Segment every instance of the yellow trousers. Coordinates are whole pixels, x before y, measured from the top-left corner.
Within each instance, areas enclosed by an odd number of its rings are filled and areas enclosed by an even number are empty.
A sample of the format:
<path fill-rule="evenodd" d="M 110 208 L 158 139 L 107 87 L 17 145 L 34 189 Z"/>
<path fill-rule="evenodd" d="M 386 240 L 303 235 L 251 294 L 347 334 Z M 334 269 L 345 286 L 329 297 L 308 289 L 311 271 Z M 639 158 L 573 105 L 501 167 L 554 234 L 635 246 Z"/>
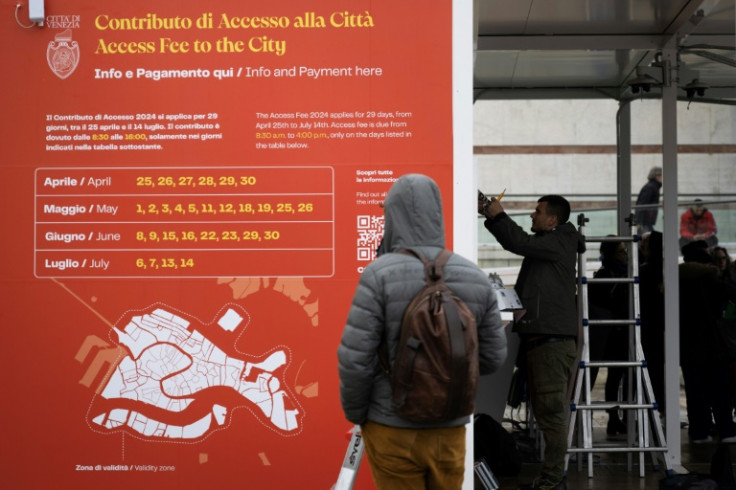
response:
<path fill-rule="evenodd" d="M 465 426 L 448 428 L 416 429 L 394 428 L 368 421 L 361 427 L 365 448 L 374 482 L 379 490 L 451 490 L 461 489 L 464 475 L 465 455 Z"/>

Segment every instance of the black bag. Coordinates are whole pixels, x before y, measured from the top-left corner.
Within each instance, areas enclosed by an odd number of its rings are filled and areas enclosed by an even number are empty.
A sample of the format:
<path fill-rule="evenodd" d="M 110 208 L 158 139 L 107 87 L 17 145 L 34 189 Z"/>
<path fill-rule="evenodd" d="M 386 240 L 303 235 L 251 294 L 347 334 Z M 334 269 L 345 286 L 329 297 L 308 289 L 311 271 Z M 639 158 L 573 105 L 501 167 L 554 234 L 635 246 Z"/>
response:
<path fill-rule="evenodd" d="M 736 361 L 736 320 L 729 320 L 721 318 L 716 321 L 716 327 L 718 336 L 718 340 L 720 340 L 720 349 L 727 359 L 732 361 Z"/>
<path fill-rule="evenodd" d="M 478 376 L 478 356 L 477 327 L 475 317 L 465 303 L 453 293 L 444 282 L 444 266 L 453 252 L 444 249 L 434 261 L 428 261 L 418 252 L 408 249 L 401 252 L 413 255 L 423 262 L 426 285 L 411 301 L 403 314 L 400 337 L 393 366 L 388 366 L 387 346 L 384 338 L 379 353 L 381 363 L 391 380 L 393 409 L 398 415 L 409 420 L 420 422 L 434 422 L 451 420 L 472 414 L 474 409 Z"/>
<path fill-rule="evenodd" d="M 474 415 L 474 460 L 479 461 L 482 457 L 487 463 L 495 476 L 517 476 L 522 468 L 522 457 L 514 438 L 502 425 L 489 415 L 483 413 Z"/>
<path fill-rule="evenodd" d="M 736 308 L 732 302 L 729 302 L 723 313 L 722 317 L 716 320 L 716 325 L 717 337 L 720 342 L 719 348 L 726 358 L 732 361 L 736 361 Z"/>
<path fill-rule="evenodd" d="M 515 364 L 515 368 L 513 374 L 507 397 L 507 405 L 513 408 L 518 408 L 522 403 L 528 399 L 528 394 L 526 374 L 527 370 L 526 363 L 526 353 L 524 348 L 519 348 L 517 354 Z"/>
<path fill-rule="evenodd" d="M 688 474 L 677 474 L 665 477 L 659 481 L 659 490 L 679 489 L 686 490 L 719 490 L 718 484 L 714 480 L 710 479 L 708 475 L 696 473 L 690 473 Z"/>
<path fill-rule="evenodd" d="M 718 488 L 722 490 L 731 489 L 736 489 L 736 479 L 731 459 L 730 446 L 726 443 L 720 443 L 711 459 L 710 474 L 710 478 L 718 484 Z"/>

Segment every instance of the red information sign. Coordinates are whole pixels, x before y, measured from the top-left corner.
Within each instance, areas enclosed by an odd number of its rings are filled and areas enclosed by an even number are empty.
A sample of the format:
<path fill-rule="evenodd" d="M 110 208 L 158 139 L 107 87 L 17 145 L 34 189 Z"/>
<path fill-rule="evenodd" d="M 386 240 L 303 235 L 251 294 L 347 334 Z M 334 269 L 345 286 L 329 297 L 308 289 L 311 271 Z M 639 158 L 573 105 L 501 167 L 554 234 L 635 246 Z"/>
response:
<path fill-rule="evenodd" d="M 0 461 L 0 485 L 4 488 L 329 488 L 336 482 L 351 428 L 340 408 L 335 354 L 359 274 L 374 257 L 383 231 L 382 203 L 391 184 L 403 174 L 419 172 L 435 178 L 443 192 L 449 247 L 452 230 L 453 137 L 452 132 L 452 2 L 239 2 L 92 2 L 45 0 L 42 25 L 30 25 L 26 3 L 17 8 L 17 21 L 8 15 L 0 39 L 6 47 L 0 173 L 0 221 L 3 225 L 2 293 L 4 398 L 2 428 L 5 450 Z M 356 488 L 371 488 L 366 465 Z"/>

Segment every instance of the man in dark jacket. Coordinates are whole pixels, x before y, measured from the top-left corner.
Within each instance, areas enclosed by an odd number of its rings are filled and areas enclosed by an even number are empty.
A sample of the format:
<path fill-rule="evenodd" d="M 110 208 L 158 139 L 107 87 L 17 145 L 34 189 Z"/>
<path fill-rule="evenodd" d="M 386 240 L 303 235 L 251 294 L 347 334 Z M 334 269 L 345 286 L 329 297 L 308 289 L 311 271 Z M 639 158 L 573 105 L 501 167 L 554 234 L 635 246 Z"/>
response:
<path fill-rule="evenodd" d="M 567 396 L 567 387 L 576 355 L 576 338 L 578 326 L 578 316 L 576 302 L 576 271 L 577 253 L 585 250 L 584 239 L 569 221 L 570 206 L 567 200 L 558 195 L 548 195 L 539 198 L 535 211 L 531 214 L 533 234 L 528 234 L 507 215 L 497 199 L 485 200 L 479 199 L 479 213 L 486 217 L 485 226 L 505 249 L 524 257 L 515 287 L 526 313 L 515 323 L 514 330 L 519 333 L 526 356 L 527 380 L 529 385 L 532 409 L 545 441 L 544 460 L 540 476 L 530 488 L 551 489 L 565 489 L 564 463 L 567 447 L 567 435 L 569 419 L 569 400 Z"/>
<path fill-rule="evenodd" d="M 409 247 L 418 251 L 429 260 L 434 259 L 445 247 L 445 235 L 440 192 L 435 182 L 423 175 L 411 174 L 400 177 L 390 189 L 385 202 L 385 225 L 380 256 L 365 268 L 356 290 L 338 351 L 341 403 L 346 417 L 350 422 L 360 425 L 374 481 L 378 488 L 429 488 L 458 489 L 462 486 L 465 464 L 465 426 L 470 420 L 469 415 L 441 422 L 419 423 L 397 416 L 392 405 L 392 394 L 389 378 L 379 366 L 379 345 L 385 335 L 389 365 L 395 359 L 403 314 L 410 301 L 425 285 L 424 265 L 416 257 L 398 252 Z M 500 367 L 506 356 L 506 335 L 503 330 L 495 294 L 485 274 L 476 264 L 454 253 L 444 267 L 444 280 L 448 287 L 467 304 L 477 322 L 479 373 L 488 374 Z"/>
<path fill-rule="evenodd" d="M 724 305 L 730 300 L 736 300 L 736 287 L 721 280 L 704 241 L 694 241 L 682 248 L 684 262 L 679 265 L 680 325 L 680 362 L 684 383 L 689 426 L 688 431 L 691 441 L 696 444 L 713 441 L 709 433 L 713 421 L 721 442 L 736 443 L 736 425 L 732 419 L 733 407 L 731 396 L 732 377 L 731 366 L 732 362 L 723 350 L 723 341 L 718 335 L 717 322 L 722 317 Z"/>
<path fill-rule="evenodd" d="M 647 183 L 641 188 L 636 201 L 637 208 L 635 214 L 635 219 L 641 233 L 651 232 L 657 219 L 660 194 L 660 190 L 662 186 L 662 167 L 652 167 L 649 172 L 647 179 Z"/>

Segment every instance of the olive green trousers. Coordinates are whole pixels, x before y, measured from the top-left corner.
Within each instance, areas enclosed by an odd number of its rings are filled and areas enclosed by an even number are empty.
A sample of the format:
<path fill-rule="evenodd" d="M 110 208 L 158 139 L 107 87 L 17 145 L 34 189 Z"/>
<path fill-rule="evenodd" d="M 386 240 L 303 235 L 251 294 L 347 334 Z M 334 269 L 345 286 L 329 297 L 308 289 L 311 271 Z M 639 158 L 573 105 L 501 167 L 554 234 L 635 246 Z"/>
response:
<path fill-rule="evenodd" d="M 567 449 L 567 441 L 569 422 L 570 401 L 567 396 L 568 383 L 576 356 L 576 344 L 573 338 L 561 341 L 542 344 L 526 351 L 527 378 L 529 385 L 529 392 L 533 415 L 543 435 L 545 445 L 541 473 L 541 477 L 550 482 L 559 482 L 564 476 L 564 461 Z"/>

